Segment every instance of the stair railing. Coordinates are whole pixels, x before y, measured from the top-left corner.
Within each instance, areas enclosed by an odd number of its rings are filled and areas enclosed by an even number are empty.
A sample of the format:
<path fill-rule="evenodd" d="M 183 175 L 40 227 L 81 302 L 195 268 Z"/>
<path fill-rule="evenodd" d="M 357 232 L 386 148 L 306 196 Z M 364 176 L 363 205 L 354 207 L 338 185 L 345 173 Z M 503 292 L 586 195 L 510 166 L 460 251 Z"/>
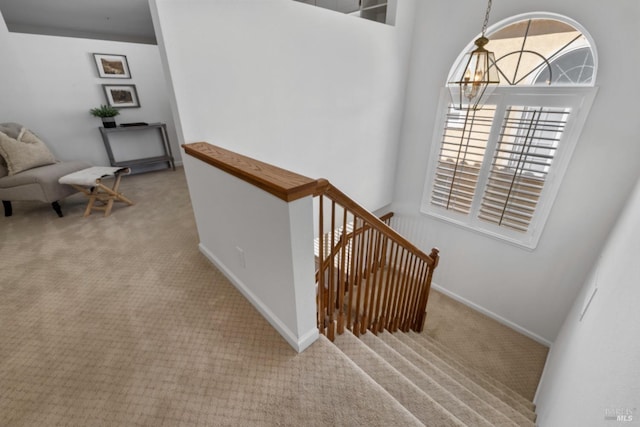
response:
<path fill-rule="evenodd" d="M 333 340 L 336 333 L 341 334 L 346 328 L 359 335 L 369 330 L 375 333 L 384 329 L 394 332 L 399 329 L 420 331 L 424 328 L 425 314 L 433 272 L 439 261 L 438 249 L 433 249 L 428 256 L 384 223 L 391 218 L 390 214 L 380 219 L 362 207 L 324 179 L 312 179 L 205 142 L 183 144 L 186 153 L 187 173 L 191 188 L 205 188 L 204 180 L 217 179 L 228 174 L 262 190 L 288 203 L 313 196 L 318 197 L 320 208 L 316 254 L 317 310 L 316 322 L 320 332 Z M 235 283 L 257 307 L 267 308 L 265 316 L 279 331 L 283 322 L 281 314 L 288 319 L 296 318 L 280 332 L 297 349 L 310 344 L 308 329 L 313 323 L 309 317 L 305 317 L 302 333 L 292 337 L 290 332 L 299 330 L 298 305 L 288 312 L 281 304 L 270 304 L 256 295 L 265 290 L 259 279 Z M 209 201 L 216 194 L 196 192 L 200 205 L 198 217 L 208 220 L 221 213 L 211 208 Z M 313 290 L 306 288 L 306 280 L 291 280 L 287 288 L 307 304 L 313 299 Z M 218 248 L 218 237 L 212 233 L 212 227 L 206 226 L 207 233 L 200 234 L 201 241 L 205 240 L 213 247 Z M 199 160 L 222 172 L 208 173 L 210 169 L 200 169 Z M 234 275 L 233 262 L 223 266 Z M 201 243 L 211 257 L 217 256 Z M 236 206 L 242 210 L 245 204 Z M 220 256 L 228 256 L 223 250 Z"/>
<path fill-rule="evenodd" d="M 369 330 L 376 333 L 385 329 L 391 332 L 413 330 L 421 333 L 424 326 L 426 309 L 433 272 L 439 262 L 439 253 L 435 247 L 428 256 L 387 225 L 392 214 L 378 218 L 322 178 L 318 183 L 316 195 L 319 199 L 319 220 L 316 244 L 317 317 L 319 331 L 331 340 L 349 328 L 357 337 Z"/>

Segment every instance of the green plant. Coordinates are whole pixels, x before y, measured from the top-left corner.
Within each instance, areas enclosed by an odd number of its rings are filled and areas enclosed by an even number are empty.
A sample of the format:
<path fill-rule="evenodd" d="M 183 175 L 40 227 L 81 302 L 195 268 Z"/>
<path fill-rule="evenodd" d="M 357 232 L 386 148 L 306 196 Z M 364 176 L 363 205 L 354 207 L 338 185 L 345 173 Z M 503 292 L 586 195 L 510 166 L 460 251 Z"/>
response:
<path fill-rule="evenodd" d="M 121 113 L 116 108 L 106 105 L 100 105 L 100 106 L 96 108 L 90 109 L 90 113 L 94 116 L 103 118 L 108 117 L 113 117 L 118 115 Z"/>

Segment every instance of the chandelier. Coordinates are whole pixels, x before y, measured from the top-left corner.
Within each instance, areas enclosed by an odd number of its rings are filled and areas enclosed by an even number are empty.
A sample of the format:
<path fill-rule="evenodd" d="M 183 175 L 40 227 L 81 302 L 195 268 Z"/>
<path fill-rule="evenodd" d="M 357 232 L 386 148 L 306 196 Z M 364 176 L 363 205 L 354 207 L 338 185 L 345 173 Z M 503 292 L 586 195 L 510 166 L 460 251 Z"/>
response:
<path fill-rule="evenodd" d="M 481 36 L 475 42 L 476 48 L 470 52 L 466 53 L 463 59 L 459 64 L 447 85 L 451 94 L 454 108 L 462 110 L 480 110 L 491 94 L 499 84 L 499 74 L 496 66 L 494 53 L 487 50 L 484 48 L 490 42 L 485 36 L 492 0 L 488 0 Z"/>

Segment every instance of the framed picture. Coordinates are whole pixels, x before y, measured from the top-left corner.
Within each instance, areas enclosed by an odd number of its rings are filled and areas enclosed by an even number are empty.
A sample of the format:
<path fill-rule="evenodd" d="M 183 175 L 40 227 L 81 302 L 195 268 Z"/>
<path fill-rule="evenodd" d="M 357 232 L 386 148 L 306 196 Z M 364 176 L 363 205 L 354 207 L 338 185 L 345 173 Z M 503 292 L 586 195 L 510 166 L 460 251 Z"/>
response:
<path fill-rule="evenodd" d="M 140 103 L 138 97 L 135 85 L 119 85 L 103 84 L 102 86 L 104 90 L 108 105 L 117 108 L 129 108 L 140 107 Z"/>
<path fill-rule="evenodd" d="M 122 55 L 104 54 L 94 53 L 93 55 L 97 66 L 99 77 L 104 78 L 113 78 L 130 79 L 131 77 L 126 56 Z"/>

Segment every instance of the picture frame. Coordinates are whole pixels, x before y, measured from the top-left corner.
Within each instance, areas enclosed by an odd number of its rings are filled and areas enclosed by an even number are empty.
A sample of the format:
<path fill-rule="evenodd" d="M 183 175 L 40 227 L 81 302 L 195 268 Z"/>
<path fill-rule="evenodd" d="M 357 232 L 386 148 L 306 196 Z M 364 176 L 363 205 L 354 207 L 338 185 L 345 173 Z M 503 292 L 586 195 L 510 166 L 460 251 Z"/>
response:
<path fill-rule="evenodd" d="M 131 75 L 128 64 L 126 55 L 108 54 L 94 53 L 93 55 L 98 72 L 99 77 L 104 78 L 109 78 L 130 79 Z"/>
<path fill-rule="evenodd" d="M 140 103 L 135 85 L 125 85 L 103 84 L 103 88 L 108 105 L 117 108 L 136 108 L 140 107 Z"/>

